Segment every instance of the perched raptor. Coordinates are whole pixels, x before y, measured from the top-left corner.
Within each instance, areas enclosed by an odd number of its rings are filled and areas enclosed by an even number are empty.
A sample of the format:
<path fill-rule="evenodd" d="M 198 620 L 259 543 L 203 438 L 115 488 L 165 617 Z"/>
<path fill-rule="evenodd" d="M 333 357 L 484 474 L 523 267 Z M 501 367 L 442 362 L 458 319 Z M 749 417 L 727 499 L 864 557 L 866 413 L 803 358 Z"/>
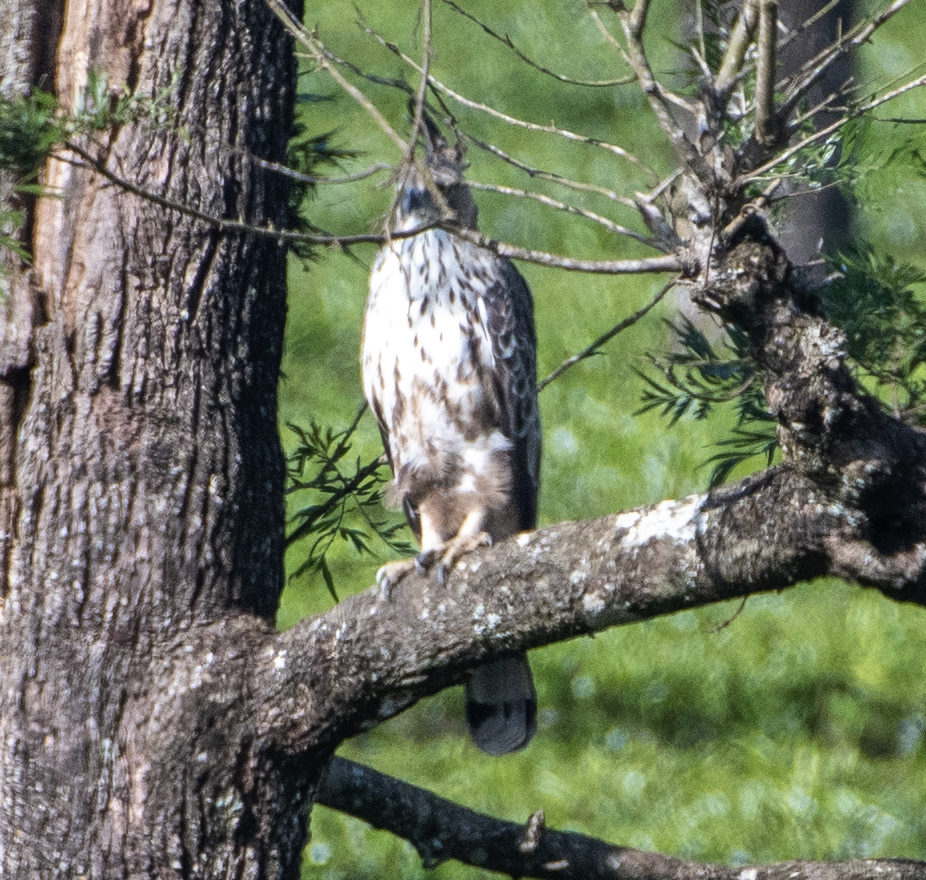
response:
<path fill-rule="evenodd" d="M 511 262 L 441 229 L 429 229 L 411 237 L 394 239 L 379 251 L 370 279 L 361 358 L 366 396 L 379 424 L 394 475 L 391 497 L 402 507 L 422 547 L 414 562 L 392 563 L 381 569 L 381 577 L 395 582 L 414 566 L 423 571 L 437 562 L 441 576 L 467 550 L 535 527 L 541 438 L 536 389 L 536 344 L 531 293 Z M 475 743 L 485 752 L 497 756 L 525 747 L 536 729 L 536 696 L 528 661 L 524 654 L 488 662 L 473 671 L 466 685 L 466 718 Z M 447 144 L 430 120 L 426 120 L 426 163 L 438 198 L 414 168 L 400 184 L 396 230 L 406 232 L 433 224 L 449 209 L 454 224 L 475 230 L 477 209 L 462 178 L 462 151 Z"/>

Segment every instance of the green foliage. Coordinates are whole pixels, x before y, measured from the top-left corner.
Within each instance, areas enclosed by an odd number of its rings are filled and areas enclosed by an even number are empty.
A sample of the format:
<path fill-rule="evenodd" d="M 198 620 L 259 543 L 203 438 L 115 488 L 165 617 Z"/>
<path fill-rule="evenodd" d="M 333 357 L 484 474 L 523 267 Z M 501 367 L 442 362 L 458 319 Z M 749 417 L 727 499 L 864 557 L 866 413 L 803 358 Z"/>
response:
<path fill-rule="evenodd" d="M 295 578 L 316 573 L 320 575 L 333 599 L 339 601 L 327 556 L 335 541 L 346 542 L 358 554 L 374 555 L 369 543 L 373 536 L 394 551 L 410 555 L 413 547 L 399 537 L 406 527 L 404 521 L 384 515 L 382 504 L 383 487 L 388 478 L 382 472 L 388 469 L 379 457 L 363 465 L 359 456 L 352 464 L 348 459 L 351 449 L 351 439 L 363 413 L 362 409 L 351 426 L 337 433 L 330 427 L 323 428 L 313 421 L 305 428 L 292 424 L 287 425 L 299 441 L 288 457 L 288 494 L 305 493 L 314 502 L 297 508 L 291 517 L 292 529 L 287 538 L 289 546 L 302 541 L 309 545 L 308 554 L 289 577 Z"/>
<path fill-rule="evenodd" d="M 875 253 L 871 248 L 863 246 L 839 256 L 835 263 L 840 275 L 823 290 L 823 299 L 828 318 L 845 331 L 849 355 L 859 368 L 863 381 L 876 392 L 894 414 L 913 424 L 926 425 L 926 308 L 916 295 L 915 286 L 926 284 L 926 272 L 918 267 L 896 263 L 892 257 Z"/>
<path fill-rule="evenodd" d="M 841 584 L 812 583 L 779 595 L 752 598 L 736 621 L 717 631 L 734 609 L 722 607 L 675 615 L 530 652 L 539 692 L 540 730 L 526 751 L 497 760 L 481 755 L 467 739 L 459 690 L 445 691 L 341 747 L 340 753 L 493 815 L 520 822 L 542 807 L 551 826 L 676 855 L 737 864 L 795 858 L 925 857 L 926 692 L 920 672 L 925 612 Z M 540 396 L 545 438 L 540 503 L 541 523 L 596 516 L 704 489 L 704 457 L 731 449 L 722 442 L 737 438 L 758 454 L 742 466 L 766 462 L 764 420 L 740 424 L 737 399 L 710 401 L 710 418 L 682 418 L 668 431 L 662 403 L 635 417 L 640 391 L 631 366 L 668 347 L 664 323 L 646 320 L 553 383 Z M 584 91 L 537 75 L 507 50 L 434 3 L 436 44 L 431 73 L 469 96 L 524 119 L 558 125 L 627 146 L 665 176 L 675 163 L 634 86 Z M 372 246 L 358 246 L 350 259 L 327 253 L 306 274 L 293 266 L 280 423 L 299 422 L 310 411 L 323 424 L 342 425 L 362 400 L 357 354 Z M 662 283 L 636 278 L 581 277 L 520 265 L 535 297 L 541 377 L 652 297 Z M 589 80 L 627 73 L 618 55 L 604 42 L 580 0 L 500 5 L 492 0 L 467 0 L 465 7 L 551 69 Z M 303 869 L 306 880 L 359 880 L 385 877 L 485 880 L 497 876 L 448 862 L 428 872 L 408 844 L 340 814 L 316 806 Z M 480 227 L 495 238 L 560 253 L 608 259 L 642 254 L 613 236 L 537 207 L 479 192 Z M 923 200 L 913 163 L 897 161 L 859 181 L 865 214 L 855 221 L 878 253 L 898 252 L 922 266 Z M 651 185 L 635 169 L 602 152 L 512 128 L 500 128 L 457 106 L 463 125 L 530 165 L 629 193 Z M 307 17 L 337 55 L 361 61 L 366 71 L 393 76 L 408 72 L 356 27 L 353 0 L 308 2 Z M 312 222 L 337 232 L 369 230 L 388 207 L 392 190 L 365 182 L 319 193 L 311 207 Z M 395 148 L 350 100 L 340 99 L 302 106 L 307 132 L 337 129 L 358 154 L 399 162 Z M 869 52 L 867 74 L 888 82 L 921 53 L 926 19 L 907 20 Z M 419 2 L 363 3 L 370 24 L 420 59 Z M 326 555 L 339 594 L 369 586 L 379 561 L 336 539 Z M 290 583 L 280 611 L 281 627 L 332 606 L 320 571 Z M 656 72 L 679 69 L 677 51 L 659 53 L 667 38 L 676 41 L 692 5 L 651 4 Z M 542 183 L 471 149 L 470 178 L 539 191 Z M 703 376 L 693 363 L 674 367 L 719 398 L 744 382 L 747 365 L 710 366 Z M 868 156 L 890 155 L 900 142 L 891 125 L 858 123 L 858 166 L 868 169 Z M 369 418 L 352 435 L 355 456 L 371 462 L 383 447 Z M 634 225 L 634 212 L 558 189 L 549 193 Z M 405 114 L 406 96 L 376 85 L 369 94 L 397 126 Z M 708 337 L 717 362 L 736 362 L 736 351 Z M 683 394 L 652 366 L 646 372 L 677 397 Z M 922 102 L 903 110 L 910 117 L 926 115 Z M 728 372 L 727 384 L 710 382 L 711 371 Z M 311 88 L 329 90 L 330 82 L 318 74 Z M 749 116 L 730 141 L 748 136 Z M 298 544 L 290 567 L 303 564 Z M 746 391 L 759 393 L 759 378 Z"/>
<path fill-rule="evenodd" d="M 823 138 L 807 144 L 762 177 L 764 182 L 783 177 L 798 181 L 811 190 L 837 185 L 845 197 L 854 203 L 875 202 L 888 192 L 913 179 L 926 180 L 926 120 L 910 120 L 912 125 L 868 115 L 851 116 L 846 123 Z M 809 114 L 797 132 L 798 137 L 807 137 L 814 132 L 813 117 Z"/>
<path fill-rule="evenodd" d="M 56 99 L 50 94 L 37 90 L 28 95 L 16 95 L 12 97 L 0 94 L 0 169 L 22 175 L 32 175 L 43 165 L 53 148 L 62 142 L 65 136 L 65 128 L 61 120 Z"/>
<path fill-rule="evenodd" d="M 658 379 L 640 370 L 634 370 L 645 384 L 642 394 L 642 405 L 636 413 L 659 409 L 671 427 L 690 412 L 698 419 L 705 419 L 718 407 L 732 407 L 737 415 L 729 436 L 716 442 L 722 449 L 703 463 L 714 463 L 709 482 L 712 488 L 722 483 L 735 468 L 757 456 L 764 456 L 767 465 L 771 465 L 777 445 L 774 419 L 765 405 L 764 385 L 749 352 L 748 340 L 744 332 L 735 327 L 728 327 L 723 344 L 729 355 L 719 354 L 704 332 L 683 315 L 676 323 L 668 322 L 679 349 L 658 355 L 646 355 L 651 365 L 659 374 Z"/>

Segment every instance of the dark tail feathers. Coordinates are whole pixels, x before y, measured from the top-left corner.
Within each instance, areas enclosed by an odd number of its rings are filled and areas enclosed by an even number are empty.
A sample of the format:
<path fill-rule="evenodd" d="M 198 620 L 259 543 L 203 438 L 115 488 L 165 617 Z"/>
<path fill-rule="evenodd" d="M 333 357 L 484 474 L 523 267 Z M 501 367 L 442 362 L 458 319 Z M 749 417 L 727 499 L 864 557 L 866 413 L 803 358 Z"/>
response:
<path fill-rule="evenodd" d="M 526 746 L 535 733 L 537 700 L 531 672 L 526 655 L 521 655 L 491 661 L 475 669 L 466 684 L 466 720 L 475 744 L 485 753 L 496 756 L 516 751 Z"/>

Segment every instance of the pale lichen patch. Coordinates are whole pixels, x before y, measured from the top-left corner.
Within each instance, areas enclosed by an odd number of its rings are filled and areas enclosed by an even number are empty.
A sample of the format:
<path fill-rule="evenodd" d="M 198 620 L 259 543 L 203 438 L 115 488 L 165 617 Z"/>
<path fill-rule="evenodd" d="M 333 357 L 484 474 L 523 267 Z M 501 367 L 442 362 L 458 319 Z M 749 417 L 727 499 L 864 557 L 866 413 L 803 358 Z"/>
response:
<path fill-rule="evenodd" d="M 693 495 L 680 502 L 673 500 L 663 501 L 644 514 L 634 514 L 637 518 L 635 524 L 623 526 L 628 529 L 623 541 L 632 546 L 640 546 L 655 538 L 667 539 L 682 543 L 689 543 L 695 536 L 695 524 L 704 496 Z M 616 519 L 620 520 L 631 515 L 622 514 Z"/>
<path fill-rule="evenodd" d="M 606 604 L 604 599 L 599 593 L 591 593 L 583 596 L 583 608 L 587 614 L 597 614 L 605 610 Z"/>
<path fill-rule="evenodd" d="M 641 519 L 641 514 L 636 511 L 629 511 L 616 515 L 614 524 L 615 530 L 628 530 L 634 527 Z"/>

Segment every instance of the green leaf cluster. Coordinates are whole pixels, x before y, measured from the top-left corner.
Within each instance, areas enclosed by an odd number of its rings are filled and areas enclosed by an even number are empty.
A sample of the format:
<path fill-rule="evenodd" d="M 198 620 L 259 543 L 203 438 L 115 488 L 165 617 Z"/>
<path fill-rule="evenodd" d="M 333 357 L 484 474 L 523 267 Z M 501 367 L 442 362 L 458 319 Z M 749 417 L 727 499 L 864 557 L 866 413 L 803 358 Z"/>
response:
<path fill-rule="evenodd" d="M 896 416 L 914 425 L 926 425 L 926 307 L 917 295 L 916 287 L 926 285 L 926 272 L 915 266 L 898 263 L 889 255 L 878 254 L 871 247 L 861 246 L 838 256 L 835 262 L 838 275 L 823 291 L 822 299 L 829 319 L 846 333 L 848 354 L 857 366 L 862 380 Z"/>
<path fill-rule="evenodd" d="M 688 318 L 683 316 L 675 322 L 667 322 L 677 346 L 675 350 L 647 357 L 657 377 L 638 369 L 637 374 L 644 382 L 639 413 L 658 409 L 672 427 L 685 415 L 691 413 L 697 419 L 706 419 L 717 407 L 729 407 L 735 411 L 735 425 L 728 436 L 714 444 L 722 450 L 703 462 L 713 465 L 709 481 L 712 488 L 723 483 L 736 467 L 757 456 L 763 456 L 769 466 L 778 447 L 774 419 L 766 405 L 762 378 L 750 354 L 747 335 L 737 327 L 729 326 L 720 345 L 711 342 L 705 333 Z"/>
<path fill-rule="evenodd" d="M 380 457 L 366 463 L 350 456 L 352 445 L 351 439 L 364 412 L 364 406 L 350 427 L 340 432 L 312 420 L 307 427 L 288 423 L 297 441 L 287 460 L 288 494 L 303 493 L 310 501 L 295 510 L 291 517 L 292 529 L 287 538 L 287 545 L 303 542 L 309 545 L 308 553 L 291 574 L 291 579 L 313 574 L 320 574 L 333 600 L 339 601 L 327 555 L 335 542 L 347 543 L 359 555 L 376 555 L 369 542 L 375 538 L 396 552 L 411 556 L 414 547 L 401 537 L 406 527 L 405 522 L 384 513 L 382 495 L 388 476 L 384 475 L 385 462 Z"/>

